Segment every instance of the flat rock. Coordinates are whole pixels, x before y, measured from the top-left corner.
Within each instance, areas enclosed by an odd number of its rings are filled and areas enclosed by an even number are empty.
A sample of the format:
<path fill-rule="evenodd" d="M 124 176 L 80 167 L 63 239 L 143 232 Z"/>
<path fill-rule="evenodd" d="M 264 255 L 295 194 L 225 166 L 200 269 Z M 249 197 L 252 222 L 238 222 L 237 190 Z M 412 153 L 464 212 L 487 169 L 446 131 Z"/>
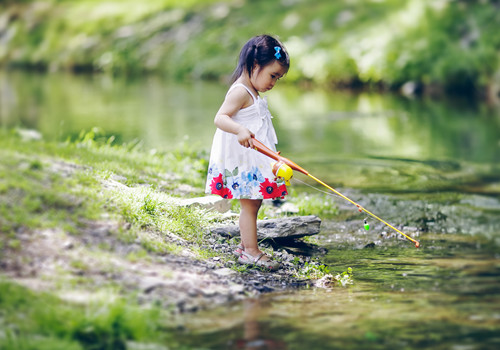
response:
<path fill-rule="evenodd" d="M 321 220 L 318 216 L 310 216 L 302 216 L 264 220 L 259 220 L 257 224 L 257 234 L 259 240 L 265 239 L 299 238 L 305 236 L 317 235 L 320 231 Z M 224 236 L 234 237 L 240 234 L 238 225 L 229 225 L 225 226 L 212 228 L 210 231 Z"/>

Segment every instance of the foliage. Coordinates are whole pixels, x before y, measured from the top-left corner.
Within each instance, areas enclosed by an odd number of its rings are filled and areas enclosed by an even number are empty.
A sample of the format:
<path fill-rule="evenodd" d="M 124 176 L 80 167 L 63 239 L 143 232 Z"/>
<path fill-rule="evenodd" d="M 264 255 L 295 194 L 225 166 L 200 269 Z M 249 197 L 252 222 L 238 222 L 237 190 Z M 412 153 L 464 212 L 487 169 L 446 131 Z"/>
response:
<path fill-rule="evenodd" d="M 450 92 L 463 91 L 469 92 L 492 83 L 500 68 L 499 60 L 500 40 L 496 32 L 500 20 L 496 0 L 474 2 L 463 0 L 457 1 L 407 0 L 331 2 L 326 0 L 310 1 L 260 1 L 242 2 L 193 0 L 189 1 L 160 0 L 140 2 L 130 0 L 98 2 L 92 0 L 66 1 L 52 1 L 41 3 L 27 1 L 23 4 L 8 4 L 4 15 L 5 49 L 0 51 L 0 62 L 15 66 L 37 67 L 50 70 L 99 71 L 113 73 L 154 71 L 178 78 L 219 78 L 228 76 L 233 69 L 239 49 L 250 36 L 261 33 L 273 33 L 279 35 L 291 54 L 292 62 L 287 81 L 309 81 L 314 83 L 341 86 L 357 86 L 361 84 L 397 88 L 409 81 L 427 85 L 441 85 Z"/>
<path fill-rule="evenodd" d="M 300 258 L 295 258 L 293 262 L 297 267 L 295 274 L 295 277 L 299 278 L 308 279 L 319 279 L 329 274 L 330 272 L 329 267 L 323 264 L 320 264 L 314 261 L 308 262 L 301 264 Z"/>
<path fill-rule="evenodd" d="M 169 335 L 164 329 L 160 329 L 163 317 L 161 311 L 157 308 L 144 308 L 137 305 L 133 301 L 123 299 L 98 301 L 83 305 L 76 305 L 61 301 L 57 297 L 42 293 L 35 293 L 18 285 L 0 280 L 0 323 L 2 327 L 0 334 L 0 349 L 70 349 L 127 349 L 127 342 L 132 341 L 147 343 L 169 341 Z"/>
<path fill-rule="evenodd" d="M 353 271 L 351 267 L 348 267 L 347 271 L 342 272 L 335 275 L 335 278 L 331 273 L 330 268 L 326 265 L 313 261 L 302 263 L 299 258 L 296 257 L 293 261 L 293 264 L 296 266 L 295 277 L 299 278 L 304 279 L 314 280 L 322 283 L 317 284 L 325 287 L 330 286 L 333 282 L 343 287 L 354 283 L 353 278 Z"/>
<path fill-rule="evenodd" d="M 348 267 L 347 271 L 342 272 L 344 273 L 338 274 L 335 277 L 336 281 L 337 279 L 338 284 L 344 287 L 349 284 L 353 284 L 353 272 L 351 267 Z"/>

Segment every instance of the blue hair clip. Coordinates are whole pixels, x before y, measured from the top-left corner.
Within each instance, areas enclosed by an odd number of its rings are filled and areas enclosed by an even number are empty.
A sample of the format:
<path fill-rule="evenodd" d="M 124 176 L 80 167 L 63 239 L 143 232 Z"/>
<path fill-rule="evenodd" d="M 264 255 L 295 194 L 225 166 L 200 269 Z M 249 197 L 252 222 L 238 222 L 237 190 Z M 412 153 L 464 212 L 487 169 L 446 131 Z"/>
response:
<path fill-rule="evenodd" d="M 281 58 L 281 54 L 280 53 L 281 47 L 277 46 L 274 47 L 274 48 L 276 52 L 274 55 L 276 58 L 276 59 L 280 59 Z"/>

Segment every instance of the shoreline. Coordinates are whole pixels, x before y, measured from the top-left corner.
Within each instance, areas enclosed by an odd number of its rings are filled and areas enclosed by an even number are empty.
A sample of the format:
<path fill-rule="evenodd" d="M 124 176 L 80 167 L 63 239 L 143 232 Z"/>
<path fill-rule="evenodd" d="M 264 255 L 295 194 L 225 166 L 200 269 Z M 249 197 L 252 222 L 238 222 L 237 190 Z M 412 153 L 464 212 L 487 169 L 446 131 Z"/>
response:
<path fill-rule="evenodd" d="M 62 144 L 45 143 L 37 133 L 23 133 L 30 136 L 28 140 L 22 140 L 22 132 L 3 133 L 4 146 L 1 155 L 6 165 L 0 169 L 6 180 L 0 200 L 20 217 L 8 217 L 2 225 L 5 237 L 0 256 L 3 277 L 38 292 L 47 292 L 72 303 L 83 304 L 102 299 L 134 296 L 139 305 L 159 305 L 172 313 L 192 312 L 264 293 L 303 287 L 326 275 L 310 256 L 298 255 L 273 242 L 262 242 L 261 248 L 281 262 L 282 268 L 276 272 L 264 272 L 258 268 L 237 264 L 232 252 L 238 240 L 210 232 L 211 227 L 235 223 L 221 214 L 197 206 L 187 207 L 179 205 L 179 198 L 189 197 L 188 192 L 176 193 L 182 187 L 184 192 L 196 187 L 182 182 L 195 174 L 174 173 L 159 175 L 153 172 L 145 179 L 142 161 L 157 163 L 159 157 L 165 157 L 168 162 L 172 161 L 168 154 L 147 156 L 143 151 L 137 151 L 137 170 L 124 170 L 125 164 L 118 162 L 112 170 L 108 158 L 127 155 L 129 161 L 136 160 L 126 146 L 112 146 L 96 141 L 96 135 L 84 134 L 79 141 Z M 322 254 L 321 246 L 302 243 Z M 181 159 L 182 164 L 193 163 L 192 159 Z M 131 174 L 139 175 L 138 180 L 131 179 Z M 90 161 L 82 160 L 89 155 Z"/>

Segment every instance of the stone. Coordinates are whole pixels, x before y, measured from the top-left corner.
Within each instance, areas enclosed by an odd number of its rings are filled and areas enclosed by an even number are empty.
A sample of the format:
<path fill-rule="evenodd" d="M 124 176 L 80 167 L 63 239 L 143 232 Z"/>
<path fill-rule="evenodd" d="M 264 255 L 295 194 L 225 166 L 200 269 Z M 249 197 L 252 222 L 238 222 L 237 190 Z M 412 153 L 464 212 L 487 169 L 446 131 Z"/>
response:
<path fill-rule="evenodd" d="M 207 196 L 194 198 L 186 199 L 180 201 L 179 205 L 188 207 L 193 206 L 198 206 L 205 209 L 214 209 L 221 213 L 225 213 L 231 209 L 231 204 L 228 200 L 223 198 L 219 196 L 214 195 L 212 196 Z"/>
<path fill-rule="evenodd" d="M 139 283 L 139 287 L 143 292 L 147 294 L 154 290 L 155 289 L 164 285 L 165 284 L 163 280 L 159 278 L 149 276 L 151 277 L 146 277 L 141 279 Z"/>
<path fill-rule="evenodd" d="M 219 268 L 221 269 L 214 270 L 214 274 L 219 275 L 217 276 L 223 277 L 233 275 L 237 272 L 229 268 Z"/>
<path fill-rule="evenodd" d="M 264 220 L 259 220 L 257 224 L 257 234 L 259 240 L 266 239 L 281 239 L 285 238 L 292 239 L 319 234 L 320 230 L 321 219 L 319 217 L 310 215 L 312 216 L 302 216 Z M 224 236 L 234 237 L 239 235 L 239 225 L 229 225 L 225 226 L 212 228 L 210 231 Z"/>

